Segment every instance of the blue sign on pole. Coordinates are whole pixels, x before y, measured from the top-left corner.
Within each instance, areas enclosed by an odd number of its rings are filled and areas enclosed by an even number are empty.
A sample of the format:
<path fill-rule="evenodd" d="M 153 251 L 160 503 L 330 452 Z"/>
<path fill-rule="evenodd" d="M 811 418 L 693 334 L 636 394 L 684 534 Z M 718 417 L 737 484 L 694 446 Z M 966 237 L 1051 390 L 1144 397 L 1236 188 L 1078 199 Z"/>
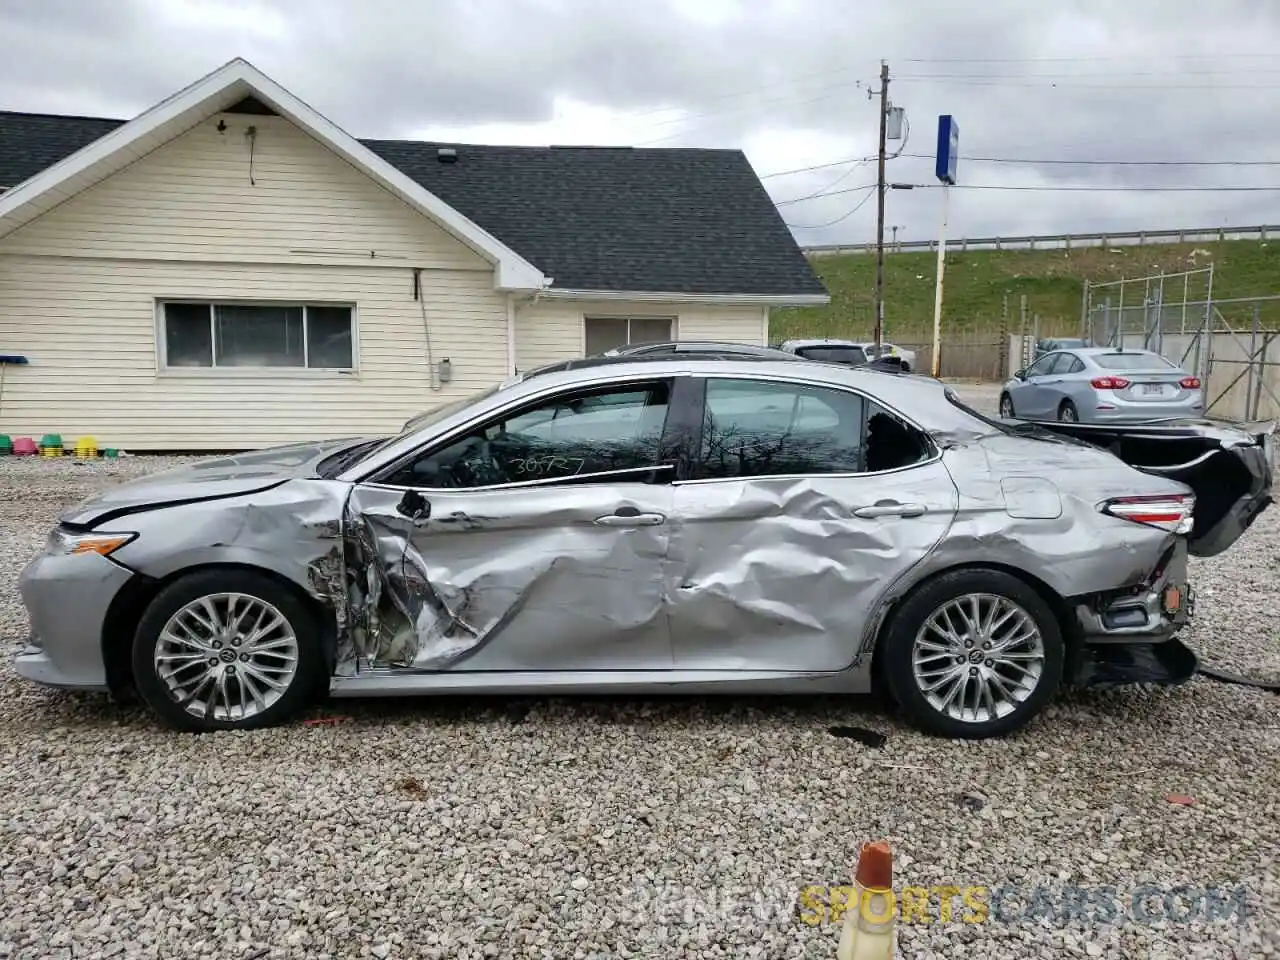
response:
<path fill-rule="evenodd" d="M 939 115 L 938 128 L 935 172 L 936 178 L 950 186 L 956 183 L 958 159 L 959 128 L 952 115 Z"/>

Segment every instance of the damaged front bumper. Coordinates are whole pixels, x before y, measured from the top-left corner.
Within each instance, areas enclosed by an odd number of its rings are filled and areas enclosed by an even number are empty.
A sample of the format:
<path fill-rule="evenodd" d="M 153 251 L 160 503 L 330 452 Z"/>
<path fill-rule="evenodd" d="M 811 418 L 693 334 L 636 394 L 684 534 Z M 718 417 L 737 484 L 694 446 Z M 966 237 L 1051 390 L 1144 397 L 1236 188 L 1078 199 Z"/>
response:
<path fill-rule="evenodd" d="M 1077 636 L 1068 665 L 1068 682 L 1077 687 L 1104 687 L 1137 683 L 1178 684 L 1189 680 L 1199 668 L 1197 655 L 1176 637 L 1194 615 L 1195 595 L 1187 576 L 1187 544 L 1180 536 L 1170 548 L 1158 566 L 1143 583 L 1124 590 L 1076 599 L 1073 610 Z"/>

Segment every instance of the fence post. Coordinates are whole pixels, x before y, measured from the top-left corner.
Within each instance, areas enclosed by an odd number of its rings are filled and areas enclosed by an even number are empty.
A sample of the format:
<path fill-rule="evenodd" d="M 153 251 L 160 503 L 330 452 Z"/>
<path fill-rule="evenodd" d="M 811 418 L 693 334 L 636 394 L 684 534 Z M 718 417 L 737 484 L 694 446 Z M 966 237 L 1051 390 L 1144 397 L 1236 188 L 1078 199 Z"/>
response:
<path fill-rule="evenodd" d="M 1258 419 L 1262 390 L 1267 373 L 1267 357 L 1272 338 L 1272 334 L 1268 332 L 1263 334 L 1263 343 L 1260 356 L 1257 360 L 1258 370 L 1252 402 L 1253 411 L 1248 419 Z M 1274 394 L 1268 389 L 1274 401 Z"/>
<path fill-rule="evenodd" d="M 1086 278 L 1083 283 L 1081 309 L 1080 332 L 1081 339 L 1086 339 L 1090 335 L 1087 327 L 1090 287 L 1090 281 Z"/>
<path fill-rule="evenodd" d="M 1028 313 L 1028 303 L 1026 294 L 1021 294 L 1020 299 L 1020 313 L 1021 357 L 1023 367 L 1029 365 L 1034 349 L 1034 345 L 1030 339 L 1030 333 Z"/>
<path fill-rule="evenodd" d="M 1265 369 L 1259 370 L 1257 364 L 1258 347 L 1257 343 L 1259 334 L 1260 322 L 1260 306 L 1255 302 L 1252 311 L 1252 320 L 1247 372 L 1245 403 L 1245 419 L 1252 419 L 1256 417 L 1256 408 L 1258 401 L 1255 397 L 1255 378 L 1265 374 Z"/>
<path fill-rule="evenodd" d="M 1009 358 L 1008 354 L 1009 344 L 1009 298 L 1006 292 L 1002 298 L 1000 326 L 999 361 L 999 374 L 998 379 L 1007 379 L 1009 372 Z"/>

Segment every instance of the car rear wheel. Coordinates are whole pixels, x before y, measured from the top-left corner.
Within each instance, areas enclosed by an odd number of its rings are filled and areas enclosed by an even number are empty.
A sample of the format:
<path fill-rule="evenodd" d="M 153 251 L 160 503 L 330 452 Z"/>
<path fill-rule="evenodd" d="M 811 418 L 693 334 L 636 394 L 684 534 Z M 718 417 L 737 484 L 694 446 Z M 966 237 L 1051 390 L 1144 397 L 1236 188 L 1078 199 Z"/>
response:
<path fill-rule="evenodd" d="M 1013 403 L 1011 397 L 1006 393 L 1001 395 L 999 403 L 999 408 L 1001 419 L 1014 419 L 1015 415 Z"/>
<path fill-rule="evenodd" d="M 170 725 L 189 731 L 250 729 L 276 724 L 304 706 L 315 691 L 323 661 L 313 616 L 295 594 L 269 577 L 249 571 L 201 571 L 182 577 L 163 589 L 148 606 L 139 625 L 133 645 L 133 671 L 139 694 Z"/>
<path fill-rule="evenodd" d="M 1069 400 L 1064 400 L 1061 404 L 1058 411 L 1058 420 L 1064 422 L 1078 422 L 1079 419 L 1078 412 L 1074 404 Z"/>
<path fill-rule="evenodd" d="M 911 725 L 927 733 L 954 738 L 984 738 L 1004 736 L 1024 726 L 1043 709 L 1061 684 L 1064 656 L 1062 633 L 1052 610 L 1034 589 L 1013 575 L 995 570 L 964 570 L 938 576 L 908 596 L 891 620 L 881 649 L 885 677 L 892 696 Z"/>

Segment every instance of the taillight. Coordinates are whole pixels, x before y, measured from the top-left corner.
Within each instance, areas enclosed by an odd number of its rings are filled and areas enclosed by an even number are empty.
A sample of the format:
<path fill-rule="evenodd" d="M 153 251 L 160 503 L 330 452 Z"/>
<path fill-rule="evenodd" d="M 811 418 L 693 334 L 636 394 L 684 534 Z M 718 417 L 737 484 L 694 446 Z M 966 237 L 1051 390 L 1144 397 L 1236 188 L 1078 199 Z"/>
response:
<path fill-rule="evenodd" d="M 1097 389 L 1122 389 L 1126 388 L 1130 385 L 1130 381 L 1122 377 L 1106 376 L 1091 379 L 1091 386 Z"/>
<path fill-rule="evenodd" d="M 1201 382 L 1199 378 L 1192 376 L 1188 376 L 1179 381 L 1181 387 L 1188 390 L 1199 389 L 1201 386 Z"/>
<path fill-rule="evenodd" d="M 1103 512 L 1119 518 L 1180 534 L 1189 533 L 1193 527 L 1194 494 L 1182 495 L 1163 495 L 1123 497 L 1108 500 L 1102 506 Z"/>

